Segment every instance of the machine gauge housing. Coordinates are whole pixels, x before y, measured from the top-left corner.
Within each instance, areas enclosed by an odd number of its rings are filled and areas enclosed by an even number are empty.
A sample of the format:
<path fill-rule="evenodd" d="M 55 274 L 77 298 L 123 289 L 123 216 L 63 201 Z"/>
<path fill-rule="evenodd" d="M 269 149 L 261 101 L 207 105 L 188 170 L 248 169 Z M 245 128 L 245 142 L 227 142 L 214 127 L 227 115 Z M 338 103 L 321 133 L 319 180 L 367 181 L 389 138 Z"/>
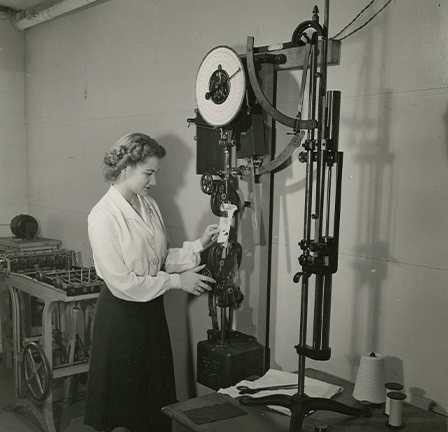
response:
<path fill-rule="evenodd" d="M 235 119 L 240 111 L 245 97 L 246 87 L 246 79 L 244 66 L 239 56 L 232 48 L 225 46 L 218 46 L 211 50 L 202 61 L 197 74 L 196 87 L 196 98 L 198 109 L 203 119 L 210 125 L 214 127 L 221 127 L 229 124 Z"/>

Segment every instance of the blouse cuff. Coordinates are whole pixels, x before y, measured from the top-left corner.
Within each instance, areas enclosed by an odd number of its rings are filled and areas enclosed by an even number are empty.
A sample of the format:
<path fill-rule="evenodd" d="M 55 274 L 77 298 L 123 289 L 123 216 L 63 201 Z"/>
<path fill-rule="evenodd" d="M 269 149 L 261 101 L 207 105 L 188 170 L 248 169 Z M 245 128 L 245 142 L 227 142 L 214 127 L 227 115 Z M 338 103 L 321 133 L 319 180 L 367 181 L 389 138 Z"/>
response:
<path fill-rule="evenodd" d="M 169 274 L 171 281 L 171 289 L 179 289 L 181 288 L 181 284 L 180 275 L 177 273 L 172 273 L 170 274 Z"/>
<path fill-rule="evenodd" d="M 199 253 L 200 252 L 204 249 L 200 240 L 201 239 L 198 239 L 192 242 L 193 250 L 195 253 Z"/>

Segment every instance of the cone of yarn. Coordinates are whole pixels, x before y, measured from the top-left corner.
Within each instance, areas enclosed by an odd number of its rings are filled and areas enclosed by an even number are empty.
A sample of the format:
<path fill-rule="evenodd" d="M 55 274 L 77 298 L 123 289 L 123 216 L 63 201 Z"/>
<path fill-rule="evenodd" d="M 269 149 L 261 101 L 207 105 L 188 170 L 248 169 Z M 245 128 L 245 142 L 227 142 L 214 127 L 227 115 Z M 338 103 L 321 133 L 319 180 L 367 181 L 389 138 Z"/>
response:
<path fill-rule="evenodd" d="M 353 395 L 354 398 L 361 402 L 366 402 L 374 404 L 380 404 L 386 402 L 385 379 L 385 365 L 384 356 L 374 352 L 362 355 L 355 384 Z"/>

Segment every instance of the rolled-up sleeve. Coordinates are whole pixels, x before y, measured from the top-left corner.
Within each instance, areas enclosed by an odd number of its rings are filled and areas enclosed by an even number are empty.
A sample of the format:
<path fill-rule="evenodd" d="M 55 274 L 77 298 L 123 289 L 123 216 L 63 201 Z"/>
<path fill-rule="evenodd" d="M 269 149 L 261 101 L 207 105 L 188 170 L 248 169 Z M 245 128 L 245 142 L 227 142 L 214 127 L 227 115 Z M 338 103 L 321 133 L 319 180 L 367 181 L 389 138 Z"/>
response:
<path fill-rule="evenodd" d="M 201 243 L 199 239 L 193 242 L 185 241 L 183 244 L 182 248 L 169 248 L 167 254 L 165 261 L 165 270 L 169 273 L 181 273 L 185 271 L 190 270 L 195 267 L 199 265 L 201 260 L 200 253 L 203 248 Z"/>

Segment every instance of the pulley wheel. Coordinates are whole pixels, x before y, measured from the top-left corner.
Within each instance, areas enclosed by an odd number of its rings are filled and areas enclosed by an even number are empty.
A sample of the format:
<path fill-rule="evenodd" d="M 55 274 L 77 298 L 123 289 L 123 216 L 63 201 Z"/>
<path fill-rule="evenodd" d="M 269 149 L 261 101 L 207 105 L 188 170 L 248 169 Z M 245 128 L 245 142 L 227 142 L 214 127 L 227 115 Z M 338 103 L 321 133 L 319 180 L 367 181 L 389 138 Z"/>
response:
<path fill-rule="evenodd" d="M 201 176 L 201 180 L 200 184 L 202 192 L 210 196 L 213 192 L 214 184 L 212 175 L 209 173 L 205 173 Z"/>
<path fill-rule="evenodd" d="M 34 342 L 30 342 L 25 346 L 23 354 L 22 364 L 25 381 L 26 386 L 33 398 L 37 401 L 41 402 L 47 399 L 51 391 L 52 377 L 52 371 L 48 360 L 43 350 L 40 345 Z"/>

